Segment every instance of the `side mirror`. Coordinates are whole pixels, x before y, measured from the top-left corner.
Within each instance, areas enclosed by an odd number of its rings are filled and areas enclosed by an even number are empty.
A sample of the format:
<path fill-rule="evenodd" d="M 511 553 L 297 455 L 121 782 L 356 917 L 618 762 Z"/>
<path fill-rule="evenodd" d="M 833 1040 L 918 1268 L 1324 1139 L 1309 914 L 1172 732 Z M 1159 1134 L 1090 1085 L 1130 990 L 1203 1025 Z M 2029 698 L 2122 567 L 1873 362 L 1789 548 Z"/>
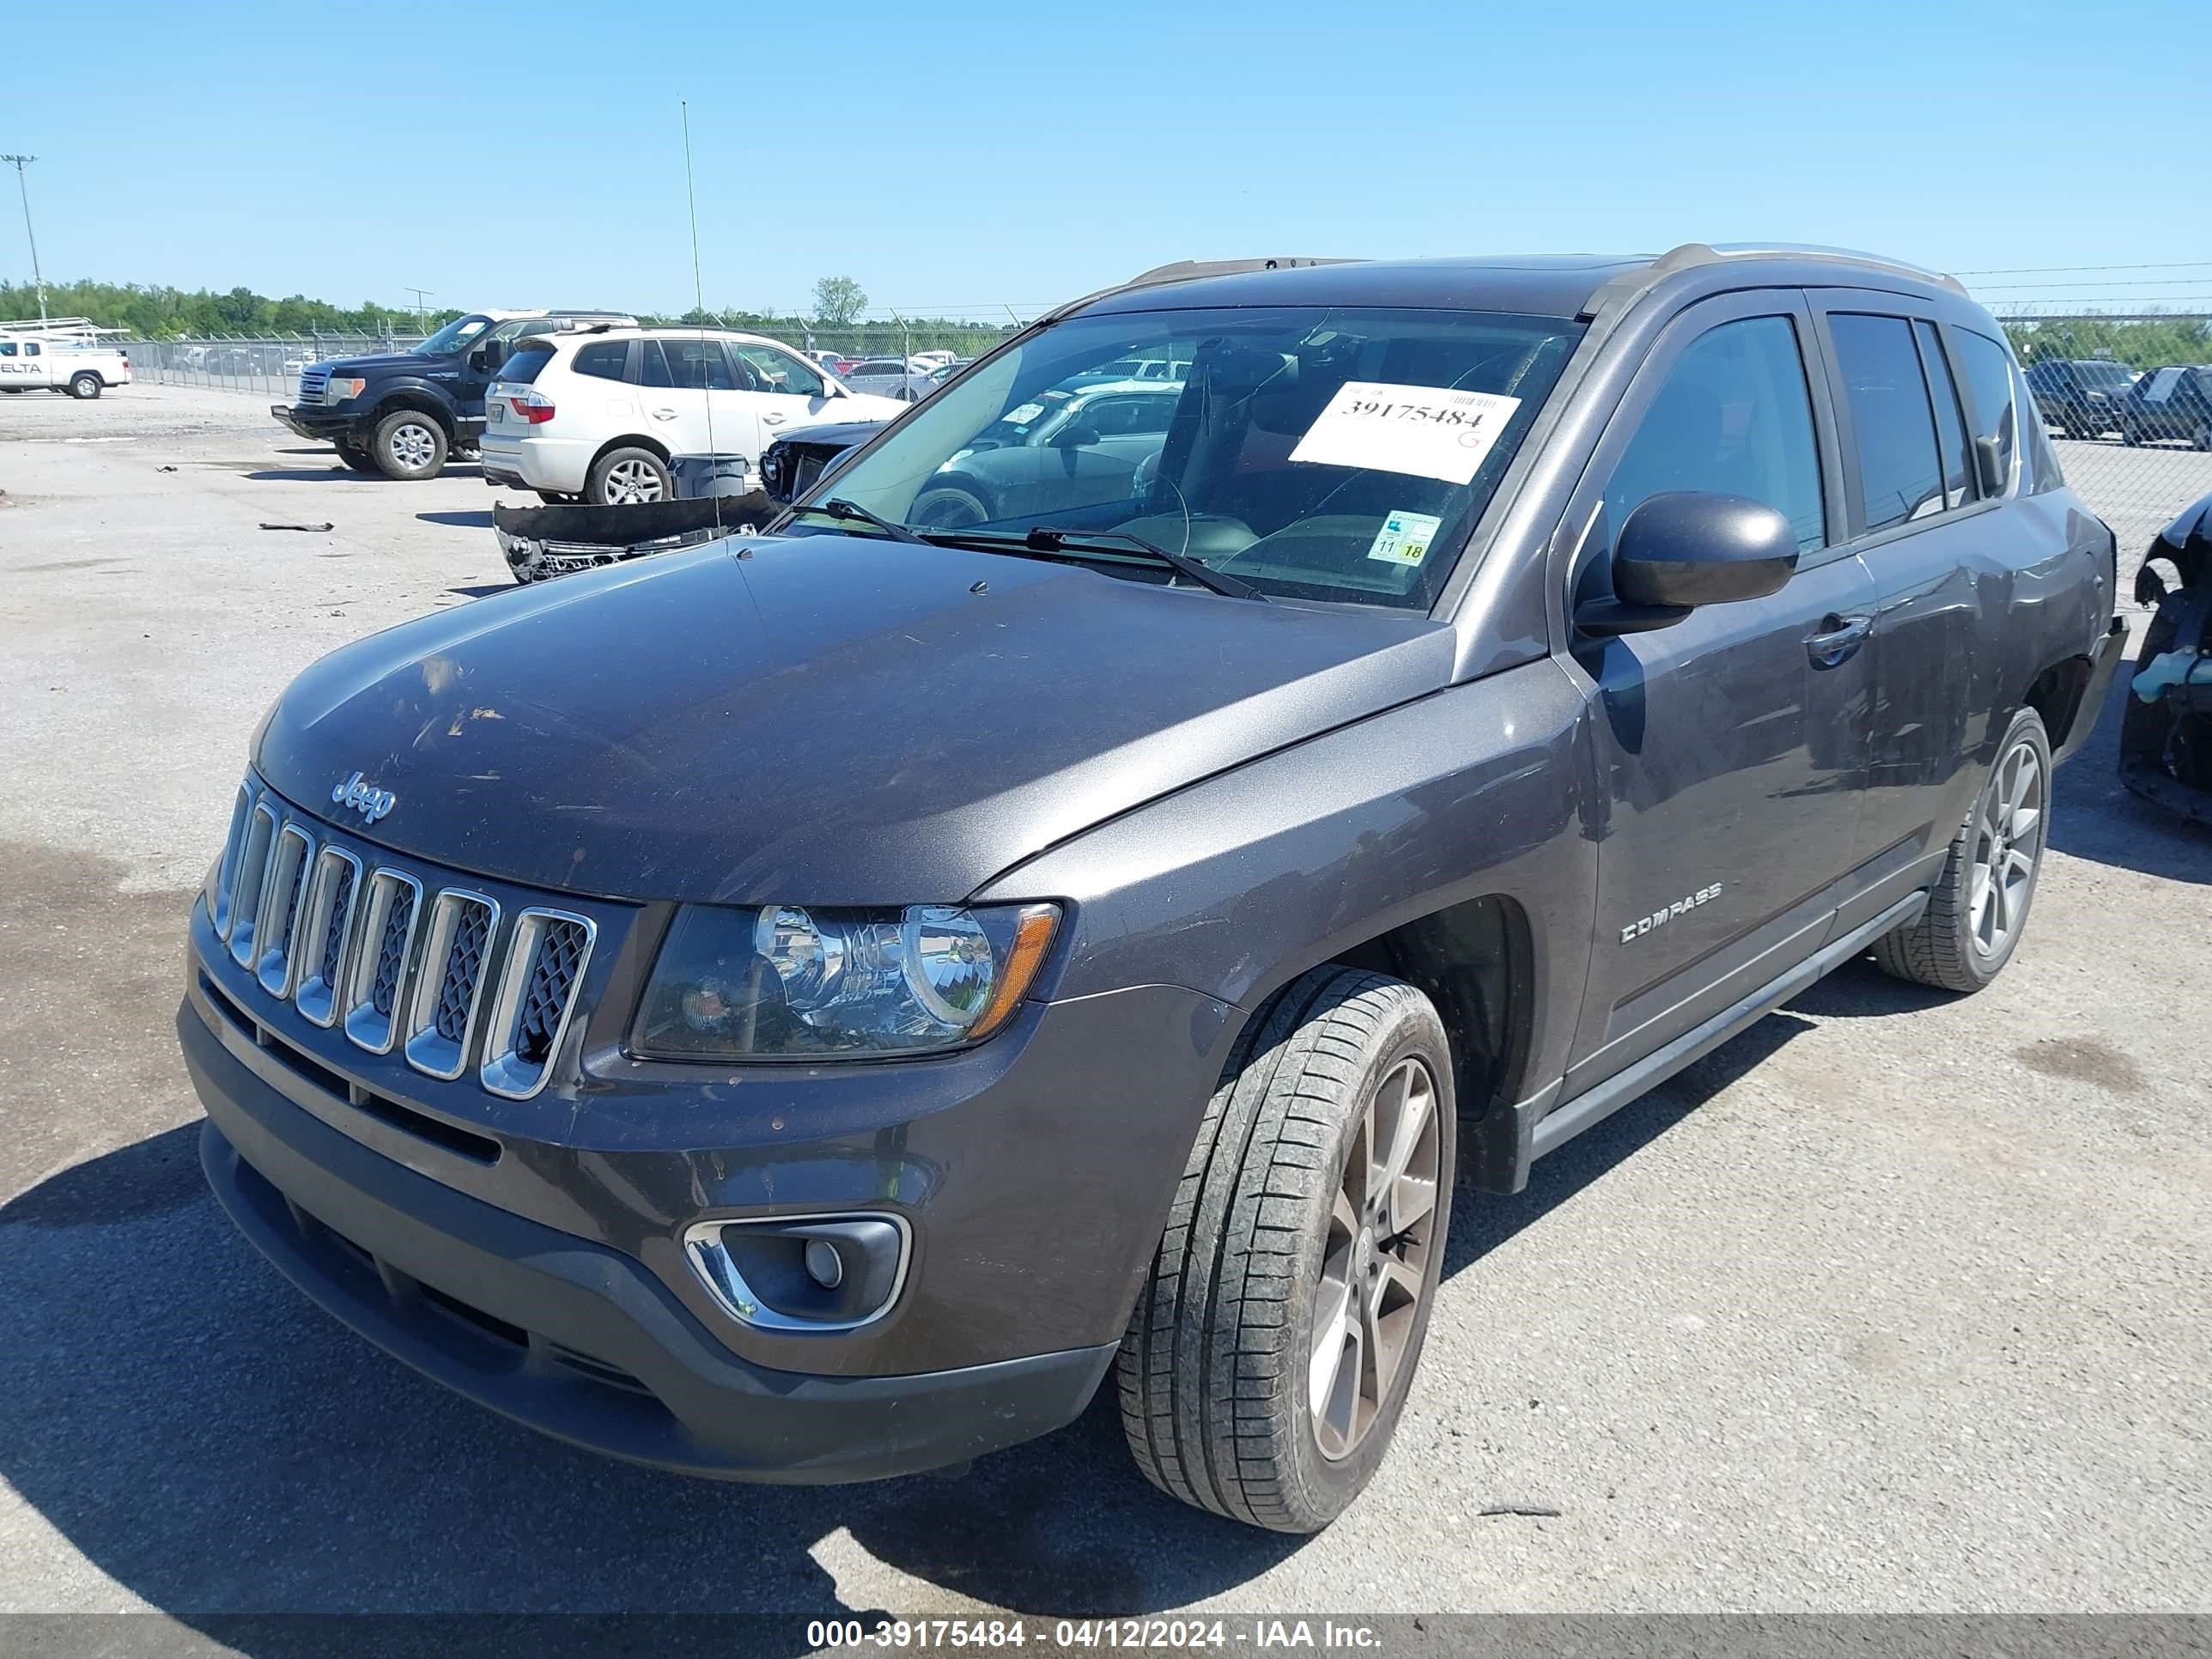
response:
<path fill-rule="evenodd" d="M 1781 590 L 1796 569 L 1799 555 L 1796 536 L 1786 517 L 1769 506 L 1737 495 L 1675 490 L 1653 495 L 1632 512 L 1615 540 L 1612 565 L 1613 596 L 1587 600 L 1576 610 L 1576 625 L 1583 633 L 1607 636 L 1656 629 L 1680 621 L 1698 606 L 1759 598 Z"/>
<path fill-rule="evenodd" d="M 1974 449 L 1978 473 L 1983 495 L 1992 498 L 2002 493 L 2008 482 L 2007 465 L 1999 440 L 1992 436 L 1977 436 Z"/>
<path fill-rule="evenodd" d="M 1102 434 L 1094 425 L 1079 420 L 1072 422 L 1054 434 L 1048 441 L 1051 447 L 1070 449 L 1096 447 L 1103 441 Z"/>

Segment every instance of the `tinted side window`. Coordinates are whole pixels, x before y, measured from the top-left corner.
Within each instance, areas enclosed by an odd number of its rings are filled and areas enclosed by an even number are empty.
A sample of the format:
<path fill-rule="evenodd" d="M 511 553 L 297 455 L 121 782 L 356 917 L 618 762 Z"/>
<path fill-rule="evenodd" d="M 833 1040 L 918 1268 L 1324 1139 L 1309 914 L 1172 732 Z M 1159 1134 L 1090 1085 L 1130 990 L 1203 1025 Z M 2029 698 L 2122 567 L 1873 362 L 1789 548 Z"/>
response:
<path fill-rule="evenodd" d="M 618 381 L 624 379 L 629 351 L 629 342 L 600 342 L 581 347 L 577 352 L 572 364 L 573 372 L 579 374 Z"/>
<path fill-rule="evenodd" d="M 1943 506 L 1942 473 L 1926 387 L 1909 321 L 1894 317 L 1838 314 L 1829 319 L 1850 410 L 1860 475 L 1860 495 L 1866 530 L 1877 531 L 1939 512 Z"/>
<path fill-rule="evenodd" d="M 2023 431 L 2026 450 L 2027 492 L 2038 495 L 2063 487 L 2064 481 L 2058 460 L 2041 420 L 2030 418 L 2024 422 Z M 2031 408 L 2033 402 L 2015 374 L 2016 399 L 2022 409 Z"/>
<path fill-rule="evenodd" d="M 812 398 L 823 396 L 825 389 L 818 372 L 793 357 L 769 347 L 740 343 L 731 346 L 742 368 L 750 371 L 757 391 Z"/>
<path fill-rule="evenodd" d="M 1803 362 L 1792 323 L 1787 317 L 1765 317 L 1723 323 L 1698 337 L 1674 364 L 1617 465 L 1606 495 L 1608 524 L 1615 535 L 1636 506 L 1654 494 L 1673 490 L 1712 491 L 1744 496 L 1771 505 L 1791 520 L 1802 551 L 1821 547 L 1826 541 L 1818 455 Z"/>
<path fill-rule="evenodd" d="M 17 356 L 17 344 L 13 342 L 0 342 L 0 356 L 12 357 Z"/>
<path fill-rule="evenodd" d="M 676 386 L 688 390 L 738 390 L 719 339 L 676 338 L 659 342 Z"/>
<path fill-rule="evenodd" d="M 497 370 L 496 378 L 500 382 L 509 384 L 532 384 L 553 356 L 553 348 L 549 344 L 525 346 L 519 349 Z"/>
<path fill-rule="evenodd" d="M 1103 437 L 1152 434 L 1164 434 L 1173 411 L 1173 400 L 1159 398 L 1131 396 L 1100 398 L 1090 403 L 1077 418 L 1086 421 Z"/>
<path fill-rule="evenodd" d="M 660 388 L 672 387 L 675 383 L 659 341 L 648 339 L 640 343 L 641 368 L 641 384 L 647 387 Z"/>
<path fill-rule="evenodd" d="M 1950 508 L 1960 506 L 1974 496 L 1971 463 L 1966 453 L 1966 432 L 1955 385 L 1935 325 L 1922 319 L 1912 325 L 1936 414 L 1939 447 L 1944 477 L 1945 505 Z"/>
<path fill-rule="evenodd" d="M 2001 344 L 1981 334 L 1954 328 L 1950 337 L 1959 350 L 1960 368 L 1972 408 L 1972 429 L 1977 439 L 1993 439 L 1998 449 L 2000 476 L 2008 478 L 2014 461 L 2017 441 L 2017 424 L 2014 411 L 2012 372 L 2008 355 Z"/>

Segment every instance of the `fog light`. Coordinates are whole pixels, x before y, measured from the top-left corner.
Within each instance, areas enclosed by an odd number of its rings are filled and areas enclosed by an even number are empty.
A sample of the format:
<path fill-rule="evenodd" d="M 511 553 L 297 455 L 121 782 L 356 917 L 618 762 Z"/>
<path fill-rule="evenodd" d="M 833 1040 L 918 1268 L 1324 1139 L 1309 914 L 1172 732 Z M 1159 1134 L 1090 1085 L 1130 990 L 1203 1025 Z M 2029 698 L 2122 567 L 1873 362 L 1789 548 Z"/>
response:
<path fill-rule="evenodd" d="M 836 1247 L 823 1238 L 815 1237 L 805 1243 L 803 1260 L 807 1272 L 816 1283 L 825 1289 L 835 1290 L 842 1281 L 844 1273 L 843 1264 Z"/>
<path fill-rule="evenodd" d="M 902 1287 L 910 1251 L 910 1229 L 903 1216 L 848 1213 L 697 1223 L 686 1231 L 684 1249 L 696 1273 L 722 1308 L 739 1322 L 765 1330 L 831 1332 L 853 1329 L 882 1316 L 895 1304 Z"/>

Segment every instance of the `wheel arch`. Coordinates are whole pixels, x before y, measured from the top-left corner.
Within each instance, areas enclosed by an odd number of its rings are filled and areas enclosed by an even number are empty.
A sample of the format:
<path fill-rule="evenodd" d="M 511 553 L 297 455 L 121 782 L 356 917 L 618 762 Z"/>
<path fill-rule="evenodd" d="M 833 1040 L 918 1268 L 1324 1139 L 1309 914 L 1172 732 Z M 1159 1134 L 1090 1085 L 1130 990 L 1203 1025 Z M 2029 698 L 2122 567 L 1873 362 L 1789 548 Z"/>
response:
<path fill-rule="evenodd" d="M 657 456 L 664 466 L 672 466 L 672 454 L 666 446 L 657 440 L 643 434 L 629 434 L 611 439 L 594 451 L 586 467 L 586 476 L 609 455 L 622 448 L 640 448 Z"/>
<path fill-rule="evenodd" d="M 365 429 L 372 437 L 378 425 L 396 412 L 410 411 L 426 415 L 438 422 L 450 450 L 457 441 L 457 418 L 453 410 L 433 393 L 416 388 L 402 387 L 381 395 L 363 423 Z"/>
<path fill-rule="evenodd" d="M 2042 719 L 2054 755 L 2066 747 L 2075 721 L 2085 718 L 2094 722 L 2100 711 L 2085 708 L 2085 694 L 2092 679 L 2093 663 L 2087 654 L 2067 657 L 2044 668 L 2029 685 L 2017 706 L 2033 708 Z"/>

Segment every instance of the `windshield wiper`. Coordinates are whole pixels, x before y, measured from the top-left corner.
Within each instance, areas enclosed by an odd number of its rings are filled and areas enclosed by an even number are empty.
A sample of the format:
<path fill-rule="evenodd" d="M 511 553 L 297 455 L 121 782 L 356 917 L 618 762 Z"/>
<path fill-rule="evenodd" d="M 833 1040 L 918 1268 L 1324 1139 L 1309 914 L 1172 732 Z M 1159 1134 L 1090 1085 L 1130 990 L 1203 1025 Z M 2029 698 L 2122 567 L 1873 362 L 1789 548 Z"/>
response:
<path fill-rule="evenodd" d="M 1257 587 L 1237 577 L 1213 570 L 1199 559 L 1167 549 L 1134 534 L 1114 530 L 1075 530 L 1041 525 L 1030 526 L 1024 536 L 1024 544 L 1036 551 L 1081 550 L 1081 544 L 1112 543 L 1133 548 L 1159 561 L 1180 575 L 1223 596 L 1267 602 L 1267 596 Z"/>
<path fill-rule="evenodd" d="M 921 545 L 929 544 L 924 538 L 905 526 L 888 520 L 848 500 L 838 497 L 795 509 L 798 514 L 817 514 L 842 521 L 868 524 L 895 540 Z"/>

